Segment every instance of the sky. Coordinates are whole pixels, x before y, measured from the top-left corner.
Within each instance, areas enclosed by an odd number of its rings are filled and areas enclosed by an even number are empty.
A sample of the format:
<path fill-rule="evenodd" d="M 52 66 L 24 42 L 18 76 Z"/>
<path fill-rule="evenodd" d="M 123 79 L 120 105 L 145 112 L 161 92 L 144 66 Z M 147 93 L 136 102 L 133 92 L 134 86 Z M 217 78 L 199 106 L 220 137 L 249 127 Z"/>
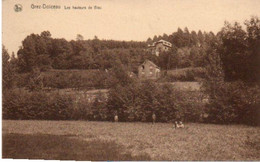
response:
<path fill-rule="evenodd" d="M 76 39 L 76 34 L 81 34 L 86 39 L 93 39 L 95 35 L 100 39 L 127 40 L 144 41 L 155 35 L 171 34 L 176 31 L 178 27 L 182 28 L 186 27 L 190 30 L 198 31 L 199 30 L 216 33 L 221 30 L 225 21 L 233 22 L 237 21 L 241 23 L 253 16 L 260 16 L 260 0 L 129 0 L 40 0 L 2 0 L 2 42 L 8 50 L 9 53 L 13 52 L 17 52 L 26 36 L 32 33 L 39 34 L 43 31 L 49 30 L 53 38 L 64 38 L 68 40 Z M 42 7 L 43 4 L 50 5 L 59 5 L 62 9 L 32 9 L 32 5 L 39 5 Z M 102 9 L 84 9 L 80 10 L 70 9 L 64 9 L 64 6 L 70 7 L 74 6 L 89 7 L 99 6 Z M 13 6 L 20 3 L 23 7 L 21 12 L 15 12 Z"/>

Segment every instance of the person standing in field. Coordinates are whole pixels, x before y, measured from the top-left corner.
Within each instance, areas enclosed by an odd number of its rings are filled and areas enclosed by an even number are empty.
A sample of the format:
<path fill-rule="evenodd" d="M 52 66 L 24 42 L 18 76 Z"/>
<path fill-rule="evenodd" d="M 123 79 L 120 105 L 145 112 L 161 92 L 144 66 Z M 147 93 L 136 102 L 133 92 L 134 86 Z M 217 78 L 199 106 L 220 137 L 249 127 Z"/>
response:
<path fill-rule="evenodd" d="M 118 117 L 117 112 L 114 117 L 114 122 L 118 122 Z"/>
<path fill-rule="evenodd" d="M 153 112 L 152 116 L 153 124 L 155 124 L 156 118 L 156 116 L 154 112 Z"/>

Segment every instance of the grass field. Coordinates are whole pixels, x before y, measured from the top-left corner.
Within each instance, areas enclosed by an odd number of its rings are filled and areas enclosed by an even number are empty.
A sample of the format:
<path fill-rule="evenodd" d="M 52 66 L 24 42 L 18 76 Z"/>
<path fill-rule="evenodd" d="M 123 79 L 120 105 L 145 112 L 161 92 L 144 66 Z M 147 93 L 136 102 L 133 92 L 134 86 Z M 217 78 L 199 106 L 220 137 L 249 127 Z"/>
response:
<path fill-rule="evenodd" d="M 17 121 L 5 120 L 3 123 L 3 158 L 20 158 L 41 159 L 86 160 L 260 160 L 260 128 L 241 125 L 229 125 L 195 124 L 186 124 L 186 128 L 176 130 L 172 129 L 172 124 L 164 123 L 157 123 L 153 125 L 150 123 L 122 123 L 100 122 L 74 121 Z"/>

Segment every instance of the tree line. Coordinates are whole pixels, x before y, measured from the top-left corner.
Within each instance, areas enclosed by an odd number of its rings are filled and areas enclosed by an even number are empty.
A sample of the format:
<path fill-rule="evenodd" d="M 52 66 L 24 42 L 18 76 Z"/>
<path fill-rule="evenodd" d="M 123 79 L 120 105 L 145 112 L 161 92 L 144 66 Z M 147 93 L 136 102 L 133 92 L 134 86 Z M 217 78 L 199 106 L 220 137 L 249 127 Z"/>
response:
<path fill-rule="evenodd" d="M 104 40 L 100 40 L 96 37 L 92 40 L 82 40 L 82 38 L 78 38 L 75 42 L 75 40 L 68 41 L 64 39 L 60 39 L 52 38 L 50 31 L 43 31 L 40 35 L 36 34 L 32 34 L 28 36 L 22 41 L 22 45 L 17 54 L 17 61 L 20 72 L 29 72 L 33 70 L 36 66 L 42 70 L 51 69 L 49 68 L 58 69 L 92 69 L 109 68 L 111 65 L 110 61 L 115 59 L 115 55 L 122 51 L 123 53 L 125 49 L 139 50 L 145 48 L 146 44 L 143 42 L 130 41 L 128 42 L 124 41 Z M 122 56 L 116 56 L 116 58 L 120 58 Z M 124 58 L 121 59 L 124 61 Z"/>
<path fill-rule="evenodd" d="M 149 38 L 146 42 L 128 41 L 101 40 L 96 37 L 91 40 L 84 40 L 83 36 L 78 33 L 76 40 L 66 41 L 68 40 L 62 39 L 52 38 L 50 31 L 44 31 L 40 34 L 30 34 L 23 40 L 20 48 L 17 53 L 17 64 L 19 72 L 29 72 L 36 68 L 40 68 L 41 71 L 45 71 L 52 68 L 53 69 L 107 69 L 111 68 L 115 60 L 120 60 L 123 64 L 128 66 L 132 71 L 136 71 L 138 65 L 146 59 L 151 59 L 162 68 L 165 69 L 178 67 L 180 68 L 193 66 L 198 67 L 202 67 L 204 63 L 205 52 L 204 47 L 207 46 L 209 41 L 216 38 L 213 32 L 208 33 L 199 31 L 197 34 L 195 31 L 189 32 L 188 28 L 184 28 L 184 32 L 179 28 L 178 30 L 169 36 L 165 34 L 162 36 L 155 36 L 153 40 Z M 174 47 L 167 54 L 163 53 L 158 57 L 153 56 L 147 49 L 147 45 L 157 41 L 161 39 L 167 40 L 172 43 Z"/>

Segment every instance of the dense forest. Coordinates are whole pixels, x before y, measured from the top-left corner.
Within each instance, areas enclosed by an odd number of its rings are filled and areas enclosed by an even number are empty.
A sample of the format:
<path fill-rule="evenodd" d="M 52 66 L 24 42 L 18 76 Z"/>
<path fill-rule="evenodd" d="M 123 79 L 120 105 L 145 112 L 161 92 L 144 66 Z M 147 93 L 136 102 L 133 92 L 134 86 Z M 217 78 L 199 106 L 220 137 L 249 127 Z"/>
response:
<path fill-rule="evenodd" d="M 118 60 L 130 68 L 136 68 L 136 66 L 146 59 L 150 59 L 157 63 L 163 69 L 176 67 L 202 66 L 204 65 L 205 49 L 209 44 L 207 43 L 217 38 L 212 32 L 208 33 L 199 31 L 197 34 L 195 31 L 189 32 L 188 27 L 183 30 L 179 28 L 177 31 L 170 35 L 154 36 L 153 40 L 149 38 L 146 42 L 126 41 L 100 40 L 96 37 L 91 40 L 84 40 L 83 36 L 77 35 L 76 40 L 68 41 L 64 39 L 55 39 L 51 37 L 51 33 L 49 31 L 45 31 L 40 34 L 32 34 L 28 36 L 22 41 L 22 45 L 17 53 L 19 70 L 21 72 L 27 72 L 32 71 L 33 68 L 37 67 L 42 70 L 46 70 L 51 68 L 56 69 L 106 69 L 111 68 L 115 60 Z M 147 45 L 162 39 L 170 42 L 175 46 L 169 53 L 171 54 L 162 54 L 158 57 L 154 57 L 147 50 Z M 173 57 L 170 62 L 168 61 L 169 57 Z"/>
<path fill-rule="evenodd" d="M 260 21 L 258 17 L 252 17 L 242 25 L 237 22 L 233 23 L 225 22 L 223 28 L 218 33 L 197 31 L 189 31 L 187 27 L 183 30 L 179 28 L 170 35 L 154 36 L 153 39 L 148 38 L 146 42 L 105 40 L 101 40 L 96 37 L 91 40 L 86 40 L 79 34 L 75 40 L 69 41 L 62 39 L 52 38 L 50 32 L 44 31 L 40 34 L 32 34 L 28 36 L 22 41 L 22 45 L 17 53 L 17 58 L 13 53 L 11 57 L 3 45 L 2 57 L 3 65 L 3 93 L 10 96 L 4 99 L 6 113 L 15 113 L 13 104 L 10 108 L 12 101 L 23 101 L 21 95 L 19 100 L 10 100 L 20 95 L 19 94 L 13 95 L 9 91 L 16 87 L 24 87 L 32 92 L 37 91 L 37 94 L 43 87 L 68 88 L 76 88 L 69 86 L 76 85 L 91 86 L 95 88 L 110 88 L 108 100 L 106 103 L 95 102 L 95 104 L 100 104 L 102 108 L 101 112 L 97 112 L 102 120 L 107 120 L 111 118 L 112 111 L 116 111 L 122 116 L 124 116 L 124 121 L 133 120 L 142 121 L 144 116 L 153 112 L 159 112 L 165 118 L 160 121 L 169 121 L 174 117 L 179 116 L 183 118 L 188 116 L 187 113 L 191 116 L 188 120 L 197 122 L 201 120 L 200 116 L 201 112 L 207 113 L 208 117 L 203 122 L 224 123 L 241 123 L 255 125 L 260 123 L 260 112 L 259 108 L 260 100 L 259 92 L 260 78 Z M 134 78 L 130 78 L 126 73 L 130 71 L 137 72 L 137 68 L 147 58 L 155 63 L 163 70 L 167 72 L 173 69 L 186 68 L 200 68 L 203 72 L 199 80 L 202 84 L 201 90 L 208 98 L 208 103 L 204 106 L 199 105 L 198 109 L 194 108 L 193 102 L 186 100 L 182 100 L 174 94 L 177 90 L 168 85 L 164 85 L 162 89 L 155 81 L 141 83 Z M 152 55 L 147 49 L 147 45 L 161 39 L 167 40 L 173 44 L 173 48 L 167 52 L 163 52 L 158 56 Z M 69 77 L 65 74 L 51 75 L 42 77 L 41 73 L 51 69 L 61 69 L 65 70 L 80 69 L 90 70 L 94 73 L 81 76 L 75 73 Z M 18 80 L 23 75 L 25 76 L 24 81 Z M 179 92 L 180 96 L 184 96 L 188 94 Z M 37 95 L 28 95 L 30 99 Z M 110 116 L 103 116 L 109 112 Z M 175 98 L 171 102 L 170 98 Z M 143 121 L 147 121 L 145 117 Z"/>

